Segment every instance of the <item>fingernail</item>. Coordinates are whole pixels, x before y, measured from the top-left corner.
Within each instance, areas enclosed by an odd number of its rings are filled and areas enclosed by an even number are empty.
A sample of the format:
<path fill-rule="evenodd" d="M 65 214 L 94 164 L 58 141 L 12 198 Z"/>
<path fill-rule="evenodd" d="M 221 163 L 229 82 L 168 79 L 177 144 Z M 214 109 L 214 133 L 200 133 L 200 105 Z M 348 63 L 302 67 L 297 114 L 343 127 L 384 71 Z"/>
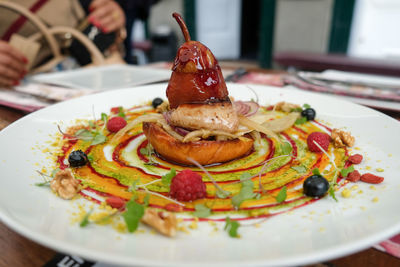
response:
<path fill-rule="evenodd" d="M 20 84 L 21 83 L 17 80 L 16 80 L 14 81 L 13 82 L 14 87 L 15 86 Z"/>
<path fill-rule="evenodd" d="M 25 64 L 29 63 L 28 62 L 28 59 L 25 57 L 22 58 L 22 59 Z"/>
<path fill-rule="evenodd" d="M 103 33 L 107 33 L 108 31 L 109 30 L 105 27 L 102 27 L 101 30 Z"/>
<path fill-rule="evenodd" d="M 100 23 L 95 20 L 96 19 L 92 19 L 90 20 L 91 24 L 92 24 L 96 27 L 100 29 L 101 29 Z"/>
<path fill-rule="evenodd" d="M 24 72 L 23 70 L 20 76 L 21 80 L 27 73 L 28 72 L 24 70 Z"/>

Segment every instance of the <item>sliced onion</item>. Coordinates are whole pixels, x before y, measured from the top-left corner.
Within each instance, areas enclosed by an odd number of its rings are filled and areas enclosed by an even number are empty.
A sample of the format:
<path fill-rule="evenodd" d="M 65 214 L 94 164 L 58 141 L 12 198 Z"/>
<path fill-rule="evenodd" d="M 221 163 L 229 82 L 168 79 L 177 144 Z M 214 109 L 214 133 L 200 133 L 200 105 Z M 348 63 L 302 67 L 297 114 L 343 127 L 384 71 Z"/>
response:
<path fill-rule="evenodd" d="M 174 127 L 174 130 L 179 134 L 182 136 L 186 136 L 189 132 L 190 134 L 190 131 L 186 129 L 179 127 Z"/>
<path fill-rule="evenodd" d="M 237 114 L 245 116 L 251 116 L 253 115 L 258 111 L 259 107 L 258 103 L 257 103 L 253 101 L 235 101 L 234 104 Z"/>
<path fill-rule="evenodd" d="M 183 142 L 189 142 L 198 140 L 200 138 L 206 139 L 207 138 L 210 136 L 225 136 L 229 139 L 234 139 L 240 137 L 233 134 L 222 131 L 214 130 L 199 129 L 201 130 L 196 130 L 191 132 L 184 137 Z"/>
<path fill-rule="evenodd" d="M 165 120 L 169 125 L 171 121 L 170 122 L 171 115 L 171 111 L 166 111 L 168 112 L 163 112 L 162 114 Z"/>
<path fill-rule="evenodd" d="M 250 106 L 246 104 L 244 103 L 246 102 L 240 101 L 235 101 L 234 104 L 234 106 L 236 110 L 237 114 L 243 115 L 245 116 L 250 110 Z"/>
<path fill-rule="evenodd" d="M 272 131 L 264 126 L 255 122 L 248 118 L 243 116 L 239 116 L 239 118 L 240 124 L 252 130 L 255 130 L 263 133 L 275 139 L 279 142 L 281 142 L 277 134 Z"/>
<path fill-rule="evenodd" d="M 255 112 L 256 114 L 259 108 L 259 104 L 253 101 L 249 101 L 245 102 L 245 103 L 250 106 L 250 110 L 246 116 L 251 116 L 255 114 Z"/>

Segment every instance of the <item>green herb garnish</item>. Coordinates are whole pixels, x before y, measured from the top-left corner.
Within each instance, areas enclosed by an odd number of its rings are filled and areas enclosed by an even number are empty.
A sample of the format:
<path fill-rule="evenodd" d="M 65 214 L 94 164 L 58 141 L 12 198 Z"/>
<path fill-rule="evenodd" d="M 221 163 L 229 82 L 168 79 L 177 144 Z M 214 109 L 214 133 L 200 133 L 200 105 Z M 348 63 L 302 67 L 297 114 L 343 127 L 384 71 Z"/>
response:
<path fill-rule="evenodd" d="M 76 130 L 74 137 L 85 141 L 90 141 L 91 143 L 91 145 L 95 145 L 100 144 L 105 142 L 107 138 L 101 132 L 97 130 L 94 130 L 90 131 L 86 129 L 81 129 L 77 131 Z"/>
<path fill-rule="evenodd" d="M 80 223 L 80 227 L 86 227 L 90 222 L 89 223 L 89 218 L 93 211 L 93 209 L 92 209 L 88 212 L 87 212 Z"/>
<path fill-rule="evenodd" d="M 108 119 L 108 115 L 105 113 L 101 113 L 101 120 L 106 124 Z"/>
<path fill-rule="evenodd" d="M 307 118 L 305 117 L 301 117 L 299 118 L 295 121 L 295 125 L 299 125 L 303 124 L 307 122 Z"/>
<path fill-rule="evenodd" d="M 92 155 L 87 155 L 87 159 L 88 157 L 89 162 L 93 162 L 94 159 Z"/>
<path fill-rule="evenodd" d="M 291 112 L 302 112 L 303 109 L 300 107 L 296 108 L 291 109 L 290 113 Z"/>
<path fill-rule="evenodd" d="M 39 171 L 36 171 L 40 174 L 44 181 L 40 183 L 35 183 L 34 185 L 39 187 L 48 186 L 50 185 L 51 178 L 52 180 L 56 174 L 60 169 L 61 168 L 57 168 L 53 170 L 50 175 L 48 175 Z"/>
<path fill-rule="evenodd" d="M 34 185 L 39 187 L 48 186 L 50 185 L 50 181 L 46 181 L 39 183 L 35 183 Z"/>
<path fill-rule="evenodd" d="M 287 187 L 285 186 L 283 186 L 276 197 L 277 202 L 280 203 L 281 203 L 286 200 L 287 196 Z"/>
<path fill-rule="evenodd" d="M 128 189 L 129 192 L 133 192 L 136 193 L 137 187 L 137 183 L 141 180 L 138 178 L 135 180 L 134 180 L 132 184 Z"/>
<path fill-rule="evenodd" d="M 231 200 L 233 205 L 235 208 L 239 208 L 243 201 L 255 198 L 256 194 L 253 191 L 254 186 L 254 182 L 250 180 L 248 180 L 251 176 L 251 174 L 249 178 L 249 174 L 245 173 L 241 175 L 241 189 L 238 195 L 233 196 Z"/>
<path fill-rule="evenodd" d="M 303 165 L 299 165 L 297 166 L 293 166 L 290 168 L 301 174 L 304 173 L 306 173 L 308 169 Z"/>
<path fill-rule="evenodd" d="M 314 168 L 312 171 L 313 174 L 316 175 L 321 175 L 321 174 L 318 168 Z"/>
<path fill-rule="evenodd" d="M 287 155 L 291 153 L 292 151 L 292 147 L 290 143 L 288 142 L 282 142 L 280 145 L 280 149 L 282 153 L 282 154 Z"/>
<path fill-rule="evenodd" d="M 328 191 L 329 194 L 337 203 L 338 201 L 336 197 L 335 194 L 334 186 L 331 184 Z"/>
<path fill-rule="evenodd" d="M 140 151 L 141 154 L 147 156 L 148 160 L 149 161 L 144 164 L 146 165 L 153 165 L 157 164 L 153 161 L 152 155 L 154 154 L 154 151 L 151 145 L 149 143 L 145 148 L 141 148 Z"/>
<path fill-rule="evenodd" d="M 221 189 L 221 190 L 217 188 L 216 195 L 219 198 L 224 199 L 228 197 L 231 193 L 231 192 L 224 190 Z"/>
<path fill-rule="evenodd" d="M 125 118 L 126 116 L 124 112 L 123 107 L 118 107 L 118 112 L 117 116 L 119 116 Z"/>
<path fill-rule="evenodd" d="M 351 166 L 347 168 L 343 168 L 340 172 L 342 176 L 343 177 L 347 177 L 349 173 L 353 172 L 354 171 L 354 167 L 352 164 Z"/>
<path fill-rule="evenodd" d="M 228 217 L 226 217 L 225 222 L 226 222 L 225 225 L 224 230 L 228 232 L 229 236 L 234 238 L 238 238 L 239 236 L 237 232 L 238 229 L 240 225 L 238 221 L 232 220 Z"/>
<path fill-rule="evenodd" d="M 144 198 L 143 201 L 143 205 L 146 207 L 148 207 L 150 198 L 150 194 L 147 193 Z"/>
<path fill-rule="evenodd" d="M 173 179 L 176 175 L 176 170 L 173 168 L 171 168 L 170 172 L 169 172 L 161 177 L 161 180 L 163 184 L 169 186 L 171 183 L 172 177 Z"/>
<path fill-rule="evenodd" d="M 104 143 L 105 142 L 107 138 L 102 134 L 98 132 L 95 132 L 93 136 L 93 138 L 91 144 L 91 145 L 95 145 Z"/>
<path fill-rule="evenodd" d="M 135 232 L 138 227 L 140 221 L 144 214 L 145 208 L 141 205 L 135 201 L 135 197 L 132 197 L 132 199 L 126 203 L 126 211 L 122 213 L 122 217 L 123 217 L 127 226 L 129 232 Z"/>
<path fill-rule="evenodd" d="M 210 216 L 211 214 L 211 210 L 203 204 L 196 204 L 195 207 L 195 212 L 193 212 L 193 215 L 200 218 L 204 218 Z"/>

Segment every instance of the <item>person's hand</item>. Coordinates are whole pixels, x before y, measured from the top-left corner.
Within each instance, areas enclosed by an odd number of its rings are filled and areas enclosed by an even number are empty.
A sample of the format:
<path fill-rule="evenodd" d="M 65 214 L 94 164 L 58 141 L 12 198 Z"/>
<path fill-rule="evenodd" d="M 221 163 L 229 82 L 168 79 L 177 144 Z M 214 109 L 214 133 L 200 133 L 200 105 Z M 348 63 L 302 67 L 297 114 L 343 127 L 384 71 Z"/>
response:
<path fill-rule="evenodd" d="M 0 40 L 0 87 L 7 86 L 18 85 L 20 80 L 24 77 L 27 72 L 26 65 L 28 61 L 24 55 L 16 49 L 9 45 L 7 42 Z"/>
<path fill-rule="evenodd" d="M 125 27 L 125 16 L 123 11 L 119 5 L 115 1 L 111 0 L 93 0 L 89 7 L 89 9 L 91 12 L 88 18 L 89 22 L 90 22 L 95 26 L 99 28 L 102 32 L 107 33 L 112 32 Z"/>

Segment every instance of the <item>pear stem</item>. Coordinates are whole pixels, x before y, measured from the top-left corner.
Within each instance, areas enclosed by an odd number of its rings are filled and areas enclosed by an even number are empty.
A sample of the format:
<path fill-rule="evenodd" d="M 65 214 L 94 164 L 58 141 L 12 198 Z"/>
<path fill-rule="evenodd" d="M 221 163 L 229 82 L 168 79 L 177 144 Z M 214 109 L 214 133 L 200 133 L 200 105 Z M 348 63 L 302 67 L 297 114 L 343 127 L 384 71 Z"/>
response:
<path fill-rule="evenodd" d="M 191 40 L 190 35 L 187 27 L 180 14 L 175 12 L 172 15 L 175 19 L 179 25 L 184 36 L 186 42 L 192 41 Z"/>

